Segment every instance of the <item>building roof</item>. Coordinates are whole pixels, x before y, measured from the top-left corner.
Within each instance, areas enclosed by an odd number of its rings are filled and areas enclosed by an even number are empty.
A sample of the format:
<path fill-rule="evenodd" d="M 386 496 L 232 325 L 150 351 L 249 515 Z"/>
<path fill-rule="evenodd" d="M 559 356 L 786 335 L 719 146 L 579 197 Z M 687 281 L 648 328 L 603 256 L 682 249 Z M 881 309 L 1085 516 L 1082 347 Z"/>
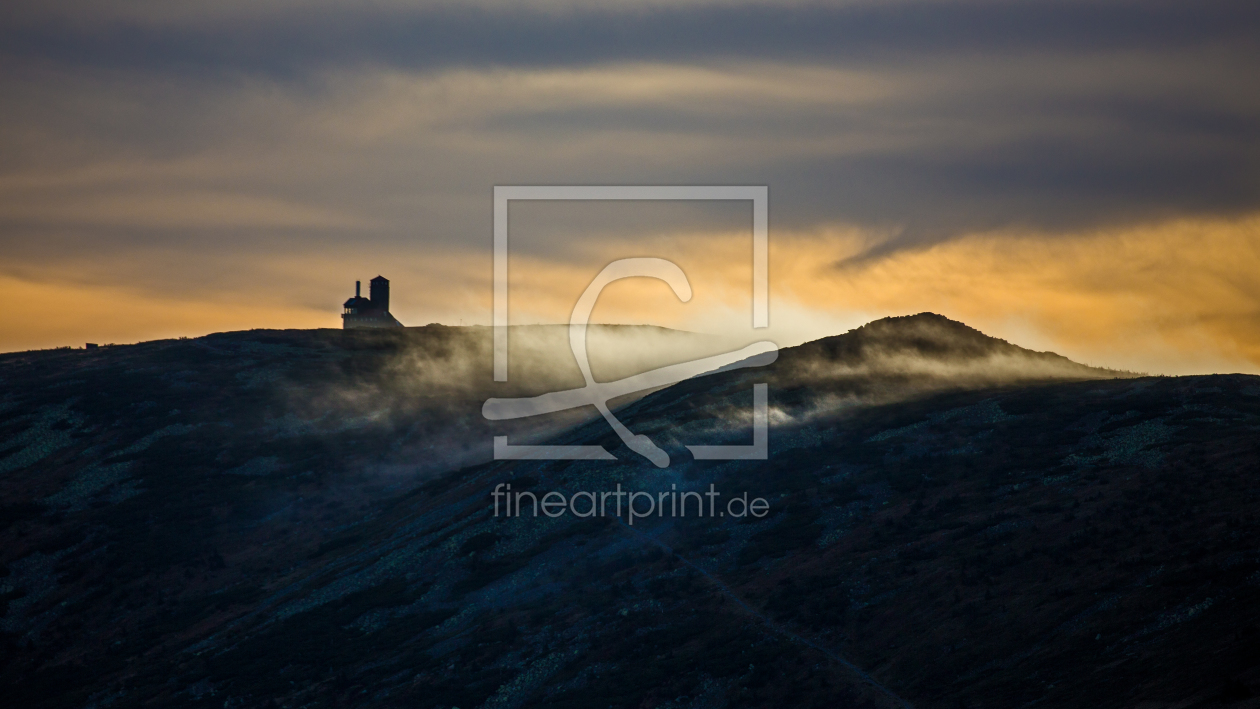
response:
<path fill-rule="evenodd" d="M 372 308 L 372 301 L 368 298 L 356 296 L 350 298 L 344 303 L 343 307 L 348 308 Z"/>

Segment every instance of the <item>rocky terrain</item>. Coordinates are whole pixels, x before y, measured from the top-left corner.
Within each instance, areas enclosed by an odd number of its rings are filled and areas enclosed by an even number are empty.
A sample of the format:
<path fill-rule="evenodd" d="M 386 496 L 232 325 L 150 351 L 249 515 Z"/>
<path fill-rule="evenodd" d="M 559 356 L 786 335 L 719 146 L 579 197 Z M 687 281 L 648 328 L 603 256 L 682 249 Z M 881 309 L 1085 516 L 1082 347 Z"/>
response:
<path fill-rule="evenodd" d="M 621 406 L 620 420 L 670 453 L 664 470 L 626 449 L 606 423 L 586 412 L 548 421 L 486 422 L 479 409 L 488 396 L 523 396 L 581 383 L 570 363 L 554 368 L 556 331 L 538 330 L 548 356 L 514 360 L 521 384 L 492 384 L 487 330 L 433 326 L 396 331 L 255 331 L 117 347 L 0 355 L 0 685 L 9 706 L 34 707 L 839 707 L 1260 707 L 1260 376 L 1146 377 L 1085 367 L 1053 354 L 1030 352 L 935 315 L 892 318 L 782 352 L 775 364 L 691 379 Z M 509 483 L 514 492 L 647 491 L 654 495 L 713 490 L 767 501 L 763 516 L 600 516 L 496 515 L 494 491 Z M 753 383 L 769 383 L 770 444 L 768 460 L 693 461 L 684 445 L 750 443 Z M 493 435 L 566 444 L 604 445 L 616 461 L 490 461 L 487 452 Z M 660 354 L 603 364 L 601 380 L 666 363 Z M 669 333 L 613 329 L 606 337 L 670 338 Z"/>

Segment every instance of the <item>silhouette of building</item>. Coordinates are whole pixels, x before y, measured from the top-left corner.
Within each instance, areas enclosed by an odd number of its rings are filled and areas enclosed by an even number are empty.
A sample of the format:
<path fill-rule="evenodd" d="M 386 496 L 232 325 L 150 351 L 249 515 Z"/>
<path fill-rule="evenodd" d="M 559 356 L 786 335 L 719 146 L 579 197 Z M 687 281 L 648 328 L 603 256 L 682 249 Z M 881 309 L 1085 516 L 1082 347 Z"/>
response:
<path fill-rule="evenodd" d="M 369 298 L 361 298 L 361 282 L 356 280 L 355 296 L 345 302 L 342 316 L 344 329 L 361 328 L 381 328 L 404 327 L 401 323 L 389 313 L 389 280 L 379 275 L 370 281 Z"/>

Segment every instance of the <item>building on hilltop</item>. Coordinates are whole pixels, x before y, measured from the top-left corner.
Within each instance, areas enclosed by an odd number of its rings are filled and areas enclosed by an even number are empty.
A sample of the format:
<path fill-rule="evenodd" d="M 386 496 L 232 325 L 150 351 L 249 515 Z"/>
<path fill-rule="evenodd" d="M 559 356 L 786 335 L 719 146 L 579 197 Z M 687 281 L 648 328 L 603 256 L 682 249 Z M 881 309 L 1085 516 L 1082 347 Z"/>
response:
<path fill-rule="evenodd" d="M 361 281 L 356 281 L 356 295 L 344 303 L 342 316 L 344 329 L 361 328 L 383 328 L 404 327 L 401 323 L 389 313 L 389 280 L 379 275 L 370 281 L 369 298 L 361 298 Z"/>

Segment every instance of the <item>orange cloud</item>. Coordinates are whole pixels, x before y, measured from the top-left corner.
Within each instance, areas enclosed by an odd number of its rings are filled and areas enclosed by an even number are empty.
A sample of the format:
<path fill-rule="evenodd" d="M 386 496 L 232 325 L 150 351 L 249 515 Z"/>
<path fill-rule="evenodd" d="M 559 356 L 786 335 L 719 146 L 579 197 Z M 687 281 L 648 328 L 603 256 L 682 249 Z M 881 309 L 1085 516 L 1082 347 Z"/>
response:
<path fill-rule="evenodd" d="M 930 310 L 949 316 L 1022 345 L 1056 351 L 1089 363 L 1154 373 L 1260 370 L 1260 259 L 1260 218 L 1177 220 L 1156 224 L 1069 234 L 985 233 L 874 258 L 859 257 L 887 235 L 842 228 L 771 236 L 772 334 L 784 345 L 824 336 L 877 317 Z M 512 262 L 513 317 L 524 322 L 563 322 L 581 290 L 602 265 L 615 258 L 636 255 L 668 256 L 687 272 L 697 296 L 690 304 L 680 304 L 664 284 L 640 278 L 610 286 L 594 314 L 602 322 L 648 322 L 693 329 L 754 334 L 748 328 L 750 268 L 748 235 L 712 234 L 652 238 L 617 244 L 603 242 L 558 264 L 522 258 Z"/>
<path fill-rule="evenodd" d="M 1050 349 L 1087 363 L 1154 373 L 1260 371 L 1260 223 L 1260 216 L 1246 218 L 1183 220 L 1070 234 L 981 233 L 926 247 L 866 259 L 860 256 L 889 235 L 839 227 L 804 233 L 771 234 L 771 337 L 784 346 L 833 334 L 878 317 L 930 309 L 1026 347 Z M 200 268 L 221 271 L 222 291 L 214 292 L 214 281 L 199 283 L 197 291 L 116 288 L 97 271 L 53 265 L 40 273 L 0 276 L 0 296 L 24 306 L 0 314 L 0 349 L 11 350 L 99 342 L 126 342 L 231 329 L 339 327 L 339 304 L 351 291 L 351 281 L 384 272 L 394 283 L 393 310 L 404 323 L 489 324 L 491 284 L 488 250 L 424 250 L 355 249 L 351 252 L 270 252 L 253 255 L 239 265 L 198 263 Z M 594 313 L 595 322 L 654 324 L 724 334 L 740 340 L 761 339 L 766 333 L 750 329 L 750 234 L 663 234 L 633 240 L 591 239 L 565 253 L 563 260 L 518 254 L 510 262 L 512 323 L 566 322 L 574 303 L 598 270 L 616 257 L 655 256 L 672 259 L 689 275 L 695 295 L 690 303 L 681 303 L 663 282 L 630 278 L 607 288 Z M 144 256 L 131 255 L 128 274 L 153 270 Z"/>
<path fill-rule="evenodd" d="M 815 270 L 805 297 L 809 301 L 851 304 L 873 313 L 936 310 L 1017 341 L 1054 348 L 1076 358 L 1110 366 L 1165 373 L 1200 371 L 1260 371 L 1260 230 L 1260 217 L 1232 220 L 1178 220 L 1158 224 L 1067 235 L 1025 234 L 980 234 L 919 250 L 898 253 L 871 263 L 857 262 Z"/>

